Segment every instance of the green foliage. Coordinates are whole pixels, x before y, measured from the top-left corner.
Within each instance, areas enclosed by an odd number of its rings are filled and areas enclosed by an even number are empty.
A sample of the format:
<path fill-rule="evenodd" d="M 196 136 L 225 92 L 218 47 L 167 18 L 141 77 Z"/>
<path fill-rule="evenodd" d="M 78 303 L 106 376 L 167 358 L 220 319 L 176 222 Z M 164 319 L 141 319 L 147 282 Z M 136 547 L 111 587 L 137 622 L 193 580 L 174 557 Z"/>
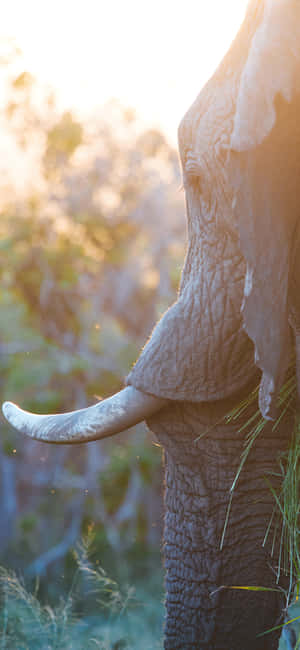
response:
<path fill-rule="evenodd" d="M 90 648 L 100 648 L 104 650 L 114 650 L 118 648 L 139 649 L 142 637 L 145 650 L 162 648 L 161 636 L 162 616 L 162 608 L 159 602 L 159 592 L 155 594 L 158 602 L 154 602 L 151 592 L 146 593 L 127 585 L 121 586 L 106 573 L 101 566 L 93 564 L 90 559 L 92 537 L 91 533 L 84 539 L 74 552 L 77 567 L 73 576 L 72 584 L 66 596 L 54 608 L 47 604 L 42 604 L 39 598 L 39 581 L 36 582 L 34 591 L 27 590 L 24 580 L 11 571 L 0 567 L 1 626 L 0 639 L 1 647 L 10 650 L 17 648 L 21 650 L 40 650 L 49 648 L 59 650 Z"/>

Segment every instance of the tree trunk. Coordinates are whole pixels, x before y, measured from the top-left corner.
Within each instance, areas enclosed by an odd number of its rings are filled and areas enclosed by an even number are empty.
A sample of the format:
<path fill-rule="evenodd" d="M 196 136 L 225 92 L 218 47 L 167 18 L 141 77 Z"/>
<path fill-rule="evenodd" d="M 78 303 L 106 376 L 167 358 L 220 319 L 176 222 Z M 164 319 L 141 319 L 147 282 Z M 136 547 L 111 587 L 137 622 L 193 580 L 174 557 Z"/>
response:
<path fill-rule="evenodd" d="M 279 532 L 271 555 L 273 538 L 272 529 L 263 548 L 262 544 L 276 502 L 264 478 L 268 476 L 277 492 L 280 485 L 280 477 L 270 476 L 270 472 L 278 471 L 278 455 L 287 449 L 293 418 L 284 421 L 274 432 L 270 421 L 256 441 L 245 465 L 234 493 L 224 544 L 221 551 L 220 546 L 229 499 L 229 491 L 238 468 L 246 431 L 239 432 L 242 422 L 226 424 L 222 418 L 242 399 L 239 394 L 235 399 L 206 404 L 177 402 L 150 419 L 149 425 L 165 449 L 165 511 L 164 554 L 166 573 L 166 604 L 165 649 L 255 650 L 274 650 L 278 648 L 280 631 L 259 638 L 258 635 L 281 623 L 285 601 L 283 592 L 258 592 L 219 588 L 234 586 L 257 586 L 287 589 L 288 579 L 281 576 L 278 586 L 274 568 L 278 563 Z M 205 432 L 204 436 L 195 443 L 196 438 Z M 251 414 L 248 408 L 247 420 Z"/>

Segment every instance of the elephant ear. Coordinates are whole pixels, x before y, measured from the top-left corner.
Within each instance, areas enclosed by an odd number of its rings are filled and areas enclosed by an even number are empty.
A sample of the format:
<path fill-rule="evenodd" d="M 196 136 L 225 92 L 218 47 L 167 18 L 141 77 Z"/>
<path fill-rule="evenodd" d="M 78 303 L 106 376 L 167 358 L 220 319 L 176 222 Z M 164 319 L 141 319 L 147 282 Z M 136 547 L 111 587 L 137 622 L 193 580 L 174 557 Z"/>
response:
<path fill-rule="evenodd" d="M 299 64 L 300 58 L 300 0 L 266 0 L 261 22 L 253 36 L 245 66 L 241 76 L 240 85 L 237 100 L 231 144 L 232 148 L 236 151 L 245 151 L 259 145 L 271 131 L 276 122 L 276 113 L 275 100 L 279 93 L 287 102 L 291 102 L 295 92 L 300 90 Z"/>
<path fill-rule="evenodd" d="M 241 248 L 247 264 L 244 292 L 243 312 L 245 329 L 255 345 L 256 362 L 262 371 L 260 391 L 260 410 L 265 418 L 274 419 L 278 392 L 283 382 L 291 354 L 291 339 L 289 321 L 291 305 L 297 292 L 294 287 L 292 294 L 289 287 L 293 261 L 293 238 L 300 216 L 300 4 L 297 0 L 266 0 L 262 20 L 252 39 L 247 60 L 240 79 L 231 144 L 231 169 L 235 197 L 234 202 Z"/>

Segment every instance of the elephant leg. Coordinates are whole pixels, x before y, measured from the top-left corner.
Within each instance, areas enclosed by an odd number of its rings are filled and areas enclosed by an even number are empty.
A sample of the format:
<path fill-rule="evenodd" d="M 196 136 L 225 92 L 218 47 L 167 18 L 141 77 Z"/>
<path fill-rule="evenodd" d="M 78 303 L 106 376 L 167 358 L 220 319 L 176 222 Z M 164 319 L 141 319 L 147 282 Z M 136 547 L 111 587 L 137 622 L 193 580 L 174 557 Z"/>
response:
<path fill-rule="evenodd" d="M 278 558 L 278 542 L 271 553 L 272 534 L 263 548 L 263 541 L 274 506 L 274 498 L 264 478 L 268 474 L 275 490 L 279 490 L 279 477 L 270 476 L 270 472 L 278 471 L 278 455 L 286 450 L 292 426 L 292 417 L 272 432 L 272 422 L 267 424 L 250 453 L 234 493 L 224 544 L 220 551 L 220 545 L 229 499 L 229 491 L 239 465 L 245 432 L 239 432 L 242 422 L 226 424 L 221 418 L 242 398 L 238 395 L 235 399 L 206 404 L 175 402 L 155 416 L 148 423 L 165 449 L 165 505 L 164 556 L 166 572 L 166 604 L 165 649 L 256 650 L 274 650 L 278 648 L 280 630 L 262 637 L 258 635 L 280 623 L 285 602 L 284 595 L 281 591 L 258 592 L 219 588 L 234 586 L 257 586 L 287 589 L 287 578 L 282 576 L 278 586 L 274 569 Z M 206 431 L 205 435 L 195 443 L 195 439 Z"/>

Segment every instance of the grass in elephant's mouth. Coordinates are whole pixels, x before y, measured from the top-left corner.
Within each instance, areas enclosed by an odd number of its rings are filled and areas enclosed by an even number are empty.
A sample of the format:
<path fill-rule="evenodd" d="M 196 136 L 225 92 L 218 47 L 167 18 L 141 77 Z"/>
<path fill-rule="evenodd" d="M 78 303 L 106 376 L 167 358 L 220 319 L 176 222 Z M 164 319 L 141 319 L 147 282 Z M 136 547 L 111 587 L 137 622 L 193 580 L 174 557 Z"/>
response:
<path fill-rule="evenodd" d="M 276 492 L 272 486 L 271 477 L 264 477 L 274 497 L 274 507 L 272 515 L 267 527 L 263 544 L 264 546 L 272 533 L 272 551 L 275 547 L 275 540 L 279 538 L 279 554 L 276 571 L 278 583 L 281 572 L 289 576 L 289 586 L 286 596 L 286 609 L 299 601 L 300 583 L 300 558 L 299 545 L 300 523 L 300 505 L 299 501 L 300 487 L 300 474 L 299 470 L 300 452 L 300 417 L 295 411 L 295 424 L 289 448 L 285 454 L 279 458 L 279 464 L 278 471 L 282 479 L 280 493 Z M 229 499 L 220 545 L 222 550 L 228 524 L 234 491 L 245 463 L 251 450 L 267 423 L 258 410 L 244 423 L 240 430 L 246 432 L 244 446 L 237 471 L 230 490 Z M 295 373 L 292 372 L 282 388 L 278 400 L 278 410 L 279 414 L 273 426 L 273 431 L 277 428 L 287 412 L 293 409 L 296 400 L 297 388 Z M 230 423 L 240 418 L 250 406 L 257 402 L 259 388 L 257 387 L 225 417 L 226 422 Z M 300 615 L 291 620 L 287 621 L 277 628 L 284 627 L 289 624 L 300 619 Z M 295 647 L 300 649 L 300 635 Z M 253 589 L 253 587 L 245 586 L 240 588 Z M 265 590 L 262 586 L 254 588 Z M 273 631 L 269 630 L 265 633 Z"/>

